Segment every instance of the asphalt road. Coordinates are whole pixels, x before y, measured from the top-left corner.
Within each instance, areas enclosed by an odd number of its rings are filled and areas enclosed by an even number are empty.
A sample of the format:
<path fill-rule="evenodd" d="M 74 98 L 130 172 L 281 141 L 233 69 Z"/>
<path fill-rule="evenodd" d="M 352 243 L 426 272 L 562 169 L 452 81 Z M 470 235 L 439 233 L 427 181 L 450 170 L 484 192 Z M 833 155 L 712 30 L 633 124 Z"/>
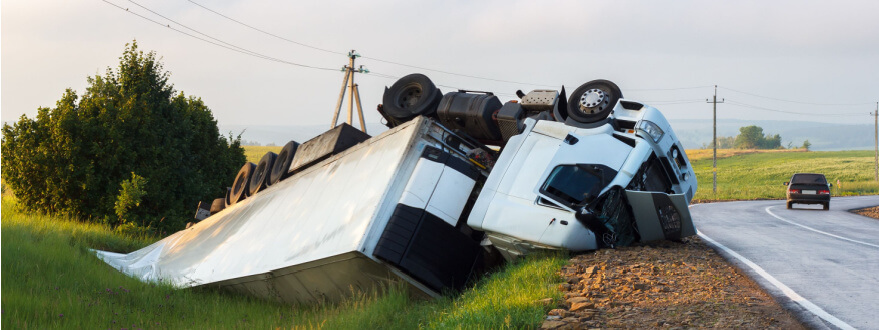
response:
<path fill-rule="evenodd" d="M 784 201 L 751 201 L 697 204 L 690 208 L 697 229 L 707 242 L 714 241 L 729 250 L 720 249 L 724 254 L 788 307 L 813 327 L 879 329 L 879 220 L 851 213 L 847 210 L 879 205 L 879 196 L 832 198 L 829 211 L 822 211 L 820 205 L 794 205 L 794 209 L 786 210 Z"/>

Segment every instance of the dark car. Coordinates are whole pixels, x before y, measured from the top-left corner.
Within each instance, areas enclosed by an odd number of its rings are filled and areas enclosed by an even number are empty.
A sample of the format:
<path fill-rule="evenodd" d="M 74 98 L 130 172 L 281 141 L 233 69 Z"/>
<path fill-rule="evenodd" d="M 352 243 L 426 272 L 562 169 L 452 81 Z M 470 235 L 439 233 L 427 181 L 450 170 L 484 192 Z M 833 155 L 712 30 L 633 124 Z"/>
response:
<path fill-rule="evenodd" d="M 793 203 L 804 204 L 822 204 L 824 210 L 829 210 L 829 205 L 831 196 L 829 191 L 833 184 L 829 184 L 823 174 L 809 173 L 798 173 L 793 175 L 790 182 L 783 183 L 787 186 L 787 208 L 791 209 Z"/>

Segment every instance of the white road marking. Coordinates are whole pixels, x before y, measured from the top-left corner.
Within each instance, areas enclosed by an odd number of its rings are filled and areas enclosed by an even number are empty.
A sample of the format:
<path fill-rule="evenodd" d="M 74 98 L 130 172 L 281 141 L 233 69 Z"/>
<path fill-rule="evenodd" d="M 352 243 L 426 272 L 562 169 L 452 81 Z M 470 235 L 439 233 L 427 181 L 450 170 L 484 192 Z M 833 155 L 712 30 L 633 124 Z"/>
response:
<path fill-rule="evenodd" d="M 821 308 L 806 299 L 781 282 L 776 279 L 761 267 L 744 257 L 721 244 L 708 237 L 697 230 L 697 234 L 703 239 L 741 261 L 752 269 L 758 274 L 777 288 L 789 298 L 817 316 L 839 328 L 844 329 L 856 329 L 850 325 L 828 313 Z"/>
<path fill-rule="evenodd" d="M 869 243 L 847 238 L 819 230 L 803 225 L 799 224 L 783 218 L 773 213 L 770 209 L 773 206 L 765 207 L 765 211 L 772 216 L 780 220 L 803 228 L 822 234 L 843 240 L 865 245 L 877 248 L 879 248 L 879 245 Z"/>

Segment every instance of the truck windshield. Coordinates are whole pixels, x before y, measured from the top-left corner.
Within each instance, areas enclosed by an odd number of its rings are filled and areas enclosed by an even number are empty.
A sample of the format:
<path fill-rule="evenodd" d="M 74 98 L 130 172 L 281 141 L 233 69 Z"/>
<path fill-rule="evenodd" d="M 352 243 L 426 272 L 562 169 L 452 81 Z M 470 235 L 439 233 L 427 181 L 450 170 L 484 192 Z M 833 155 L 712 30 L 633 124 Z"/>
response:
<path fill-rule="evenodd" d="M 573 207 L 584 202 L 588 202 L 595 198 L 602 188 L 602 174 L 585 166 L 571 165 L 561 165 L 554 168 L 539 191 L 552 199 L 570 207 Z"/>

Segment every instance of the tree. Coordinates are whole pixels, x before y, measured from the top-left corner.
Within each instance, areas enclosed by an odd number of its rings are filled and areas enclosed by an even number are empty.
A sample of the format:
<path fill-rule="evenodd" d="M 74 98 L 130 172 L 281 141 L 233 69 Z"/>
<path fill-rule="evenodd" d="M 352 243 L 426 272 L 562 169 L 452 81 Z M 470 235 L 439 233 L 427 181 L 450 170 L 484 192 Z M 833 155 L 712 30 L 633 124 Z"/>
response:
<path fill-rule="evenodd" d="M 125 184 L 134 180 L 143 193 L 136 196 L 139 201 L 124 207 L 126 218 L 158 230 L 180 230 L 199 200 L 211 200 L 224 194 L 225 188 L 245 159 L 239 140 L 220 135 L 213 114 L 201 99 L 175 91 L 154 52 L 144 53 L 138 50 L 136 41 L 126 45 L 117 70 L 108 68 L 104 76 L 87 77 L 88 86 L 81 99 L 74 90 L 67 89 L 54 108 L 39 108 L 35 120 L 22 116 L 14 125 L 3 125 L 2 158 L 4 179 L 27 209 L 82 217 L 92 221 L 104 221 L 113 225 L 119 225 L 122 217 L 116 214 L 116 202 L 131 198 Z"/>
<path fill-rule="evenodd" d="M 761 127 L 753 125 L 749 126 L 743 127 L 740 128 L 740 134 L 736 136 L 734 144 L 735 148 L 744 149 L 774 149 L 781 148 L 781 138 L 779 134 L 771 135 L 764 135 Z"/>
<path fill-rule="evenodd" d="M 752 126 L 740 127 L 740 134 L 736 137 L 735 142 L 735 147 L 741 149 L 756 149 L 760 144 L 763 137 L 763 129 L 757 126 L 751 125 Z"/>
<path fill-rule="evenodd" d="M 808 141 L 810 140 L 805 140 L 802 145 L 802 149 L 803 148 L 807 151 L 809 151 L 812 144 Z"/>
<path fill-rule="evenodd" d="M 780 135 L 776 134 L 771 136 L 767 134 L 760 142 L 759 148 L 764 149 L 777 149 L 781 148 L 781 139 Z"/>

